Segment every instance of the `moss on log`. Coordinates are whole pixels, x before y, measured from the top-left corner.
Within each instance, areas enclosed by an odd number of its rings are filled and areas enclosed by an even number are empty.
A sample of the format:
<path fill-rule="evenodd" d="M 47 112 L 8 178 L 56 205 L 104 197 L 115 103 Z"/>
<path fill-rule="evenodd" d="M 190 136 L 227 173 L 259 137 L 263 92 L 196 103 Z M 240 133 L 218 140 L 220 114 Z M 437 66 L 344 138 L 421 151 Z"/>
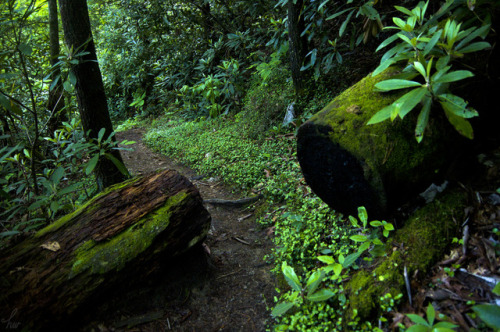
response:
<path fill-rule="evenodd" d="M 456 189 L 440 196 L 433 202 L 415 212 L 404 225 L 387 243 L 392 244 L 386 256 L 380 259 L 372 269 L 364 269 L 355 273 L 345 287 L 346 293 L 349 300 L 349 307 L 347 313 L 348 320 L 356 316 L 363 320 L 376 320 L 382 312 L 382 297 L 389 292 L 393 297 L 399 294 L 407 295 L 404 278 L 404 267 L 406 266 L 409 277 L 416 275 L 423 277 L 427 272 L 445 253 L 453 238 L 457 235 L 464 218 L 464 206 L 466 206 L 467 196 L 462 190 Z"/>
<path fill-rule="evenodd" d="M 431 117 L 430 124 L 426 130 L 424 141 L 417 145 L 414 135 L 416 120 L 412 111 L 404 120 L 387 121 L 374 125 L 366 125 L 369 119 L 378 111 L 394 102 L 404 92 L 394 93 L 381 93 L 374 91 L 374 84 L 398 74 L 397 69 L 391 68 L 376 77 L 369 75 L 339 95 L 327 106 L 299 128 L 297 139 L 297 155 L 305 179 L 315 193 L 331 207 L 342 213 L 355 215 L 358 206 L 365 206 L 370 215 L 380 217 L 386 210 L 403 202 L 413 194 L 421 191 L 432 183 L 438 173 L 446 168 L 456 135 L 450 131 L 446 120 L 435 123 L 436 117 Z"/>
<path fill-rule="evenodd" d="M 79 307 L 96 294 L 144 277 L 158 269 L 161 263 L 187 250 L 204 239 L 210 226 L 210 216 L 204 207 L 198 191 L 186 178 L 173 171 L 168 170 L 124 182 L 108 189 L 91 200 L 79 209 L 44 228 L 31 237 L 4 250 L 0 257 L 0 288 L 1 318 L 8 318 L 14 309 L 22 326 L 31 329 L 44 329 L 65 319 Z"/>

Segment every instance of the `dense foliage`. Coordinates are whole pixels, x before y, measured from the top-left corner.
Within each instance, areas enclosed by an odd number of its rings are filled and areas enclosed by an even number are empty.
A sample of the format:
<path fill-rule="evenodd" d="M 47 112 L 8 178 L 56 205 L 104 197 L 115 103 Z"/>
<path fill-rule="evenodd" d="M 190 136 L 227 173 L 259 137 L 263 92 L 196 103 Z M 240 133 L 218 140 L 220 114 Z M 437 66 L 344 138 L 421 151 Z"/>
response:
<path fill-rule="evenodd" d="M 420 106 L 415 132 L 417 141 L 421 141 L 434 111 L 432 104 L 440 103 L 447 119 L 463 136 L 473 138 L 472 126 L 467 120 L 488 110 L 472 109 L 456 86 L 474 75 L 489 75 L 470 64 L 469 54 L 489 55 L 497 33 L 492 27 L 499 3 L 489 1 L 451 0 L 437 2 L 364 0 L 322 1 L 174 0 L 88 0 L 91 19 L 108 102 L 113 118 L 127 127 L 139 119 L 150 118 L 154 125 L 145 138 L 155 149 L 188 163 L 203 173 L 223 177 L 245 193 L 264 193 L 267 203 L 262 209 L 260 223 L 274 228 L 276 248 L 268 258 L 281 279 L 279 297 L 273 312 L 277 330 L 349 330 L 378 329 L 355 315 L 346 318 L 344 310 L 349 304 L 342 285 L 349 272 L 383 253 L 384 241 L 393 226 L 385 221 L 369 220 L 366 210 L 360 208 L 358 217 L 345 218 L 331 210 L 306 186 L 296 159 L 293 135 L 296 128 L 346 87 L 371 71 L 380 72 L 393 65 L 401 65 L 402 75 L 377 84 L 381 92 L 411 88 L 392 105 L 375 114 L 369 124 L 387 120 L 408 122 L 407 114 Z M 111 156 L 109 152 L 118 148 L 112 138 L 88 140 L 81 127 L 74 94 L 76 79 L 71 69 L 86 52 L 85 44 L 75 49 L 64 47 L 55 64 L 51 65 L 47 2 L 40 0 L 5 0 L 0 7 L 0 129 L 0 236 L 5 237 L 32 230 L 70 211 L 92 196 L 96 189 L 91 174 L 100 156 Z M 306 82 L 306 92 L 296 96 L 290 65 L 290 24 L 299 24 L 305 50 L 300 72 Z M 402 295 L 389 293 L 384 296 L 384 313 L 379 319 L 381 326 L 387 327 L 386 314 L 394 309 Z M 49 106 L 49 94 L 56 91 L 58 81 L 64 86 L 57 99 L 64 102 L 64 109 Z M 301 3 L 299 22 L 289 22 L 287 9 Z M 433 310 L 429 309 L 426 326 L 433 323 Z M 372 52 L 387 48 L 384 55 Z"/>

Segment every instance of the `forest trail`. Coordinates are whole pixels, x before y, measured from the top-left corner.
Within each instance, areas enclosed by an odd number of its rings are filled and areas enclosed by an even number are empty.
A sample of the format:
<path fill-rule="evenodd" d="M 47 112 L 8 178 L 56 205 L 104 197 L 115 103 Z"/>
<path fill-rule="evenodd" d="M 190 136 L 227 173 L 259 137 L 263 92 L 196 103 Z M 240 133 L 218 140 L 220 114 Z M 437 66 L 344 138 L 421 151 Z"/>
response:
<path fill-rule="evenodd" d="M 256 222 L 252 209 L 247 207 L 229 207 L 205 204 L 212 217 L 212 227 L 202 249 L 197 250 L 181 257 L 177 261 L 168 263 L 166 268 L 169 272 L 140 283 L 136 288 L 127 290 L 122 289 L 120 294 L 114 294 L 97 309 L 98 317 L 91 317 L 92 323 L 86 330 L 102 331 L 265 331 L 270 318 L 267 308 L 273 306 L 274 281 L 270 271 L 271 266 L 263 260 L 264 255 L 269 254 L 272 243 L 266 232 Z M 203 179 L 192 170 L 150 150 L 142 141 L 144 131 L 140 129 L 134 129 L 116 134 L 118 141 L 127 140 L 137 142 L 131 146 L 135 151 L 122 151 L 123 161 L 133 176 L 167 168 L 176 170 L 191 180 L 199 190 L 204 200 L 213 198 L 230 200 L 239 199 L 222 185 L 221 179 L 207 177 Z"/>

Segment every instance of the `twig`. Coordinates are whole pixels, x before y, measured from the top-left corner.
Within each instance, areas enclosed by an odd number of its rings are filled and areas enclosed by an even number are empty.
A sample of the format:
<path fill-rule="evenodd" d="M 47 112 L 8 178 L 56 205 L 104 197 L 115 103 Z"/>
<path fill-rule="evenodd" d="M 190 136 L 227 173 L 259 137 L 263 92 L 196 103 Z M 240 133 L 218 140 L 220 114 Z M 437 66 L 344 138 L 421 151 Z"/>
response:
<path fill-rule="evenodd" d="M 239 270 L 223 275 L 219 276 L 216 278 L 217 280 L 220 279 L 236 274 L 240 272 L 241 270 L 240 268 Z"/>
<path fill-rule="evenodd" d="M 404 269 L 404 278 L 406 286 L 406 288 L 409 300 L 410 306 L 412 306 L 411 285 L 410 287 L 410 284 L 409 279 L 407 271 L 407 268 L 405 264 Z"/>
<path fill-rule="evenodd" d="M 250 243 L 241 239 L 237 237 L 233 237 L 233 239 L 241 243 L 248 245 L 250 245 Z"/>
<path fill-rule="evenodd" d="M 238 218 L 238 222 L 240 222 L 252 216 L 254 214 L 248 214 L 248 215 Z"/>
<path fill-rule="evenodd" d="M 205 203 L 215 205 L 219 205 L 232 206 L 237 207 L 252 203 L 258 200 L 263 196 L 261 195 L 257 195 L 257 196 L 246 198 L 235 200 L 214 199 L 207 199 L 202 202 Z"/>

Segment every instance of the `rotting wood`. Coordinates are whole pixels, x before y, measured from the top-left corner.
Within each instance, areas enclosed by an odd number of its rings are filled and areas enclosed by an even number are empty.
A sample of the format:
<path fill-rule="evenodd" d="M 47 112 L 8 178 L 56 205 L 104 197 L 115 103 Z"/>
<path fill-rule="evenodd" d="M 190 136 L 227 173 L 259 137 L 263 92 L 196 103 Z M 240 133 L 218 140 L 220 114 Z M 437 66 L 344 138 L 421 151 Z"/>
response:
<path fill-rule="evenodd" d="M 94 198 L 76 211 L 62 218 L 21 242 L 7 247 L 0 255 L 0 318 L 8 317 L 15 308 L 22 327 L 32 330 L 48 329 L 63 323 L 83 304 L 87 305 L 98 294 L 120 287 L 124 287 L 135 280 L 140 280 L 158 269 L 162 263 L 203 241 L 210 227 L 210 215 L 203 206 L 199 192 L 187 179 L 175 171 L 168 170 L 130 180 L 112 187 Z"/>

